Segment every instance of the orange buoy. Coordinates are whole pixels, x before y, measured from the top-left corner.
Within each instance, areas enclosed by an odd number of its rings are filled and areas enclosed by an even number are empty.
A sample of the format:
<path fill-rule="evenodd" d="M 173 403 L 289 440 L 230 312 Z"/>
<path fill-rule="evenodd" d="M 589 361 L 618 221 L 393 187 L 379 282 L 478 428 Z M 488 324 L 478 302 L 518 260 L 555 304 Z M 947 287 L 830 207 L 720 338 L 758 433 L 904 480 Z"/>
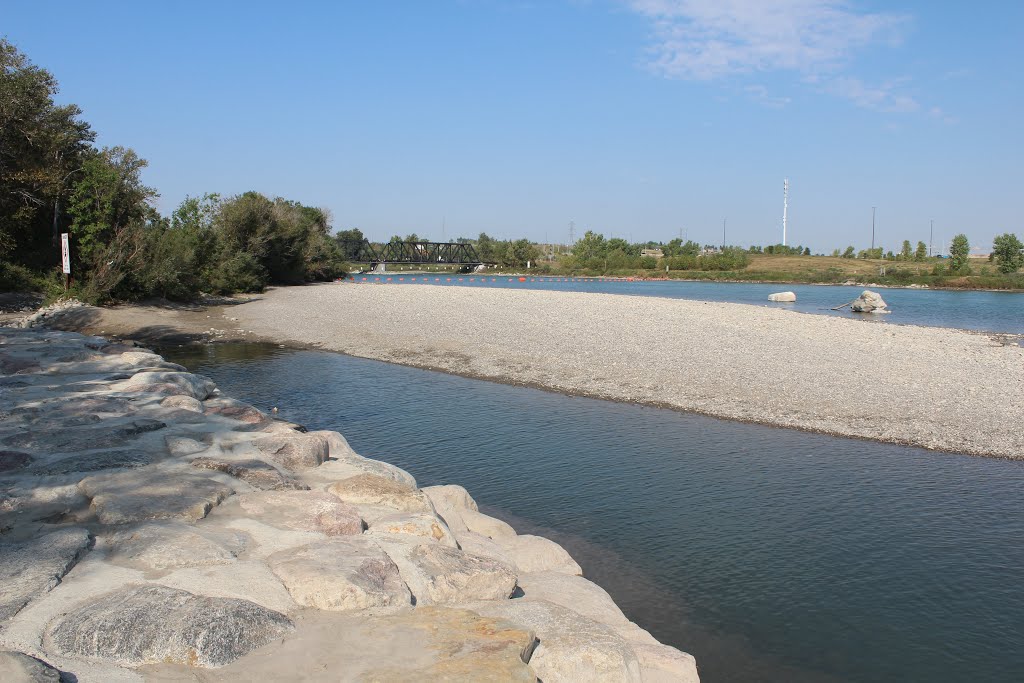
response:
<path fill-rule="evenodd" d="M 525 282 L 526 280 L 526 278 L 524 277 L 520 277 L 518 278 L 519 282 Z"/>

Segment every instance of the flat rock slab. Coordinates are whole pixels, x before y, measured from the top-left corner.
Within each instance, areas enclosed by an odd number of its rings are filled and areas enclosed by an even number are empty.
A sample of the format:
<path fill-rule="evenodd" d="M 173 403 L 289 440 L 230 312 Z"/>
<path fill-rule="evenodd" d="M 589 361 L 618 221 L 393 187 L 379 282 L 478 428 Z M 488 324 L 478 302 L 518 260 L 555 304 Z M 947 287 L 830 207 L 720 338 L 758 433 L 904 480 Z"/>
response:
<path fill-rule="evenodd" d="M 292 471 L 316 468 L 327 459 L 329 451 L 327 440 L 320 436 L 298 433 L 292 434 L 283 434 L 262 438 L 254 442 L 258 450 L 269 459 L 287 469 Z"/>
<path fill-rule="evenodd" d="M 41 475 L 59 475 L 77 472 L 81 473 L 102 471 L 108 469 L 130 469 L 142 467 L 166 458 L 164 454 L 143 450 L 108 450 L 102 452 L 74 455 L 58 459 L 51 459 L 37 464 L 31 468 L 30 473 Z"/>
<path fill-rule="evenodd" d="M 396 565 L 387 554 L 367 538 L 337 538 L 329 541 L 280 552 L 270 556 L 267 561 L 272 570 L 285 585 L 295 602 L 304 606 L 336 611 L 357 610 L 375 607 L 406 607 L 411 605 L 411 595 L 402 578 Z"/>
<path fill-rule="evenodd" d="M 615 627 L 628 627 L 630 622 L 606 591 L 596 584 L 580 576 L 575 576 L 557 572 L 545 571 L 533 573 L 524 573 L 519 576 L 519 585 L 524 594 L 523 600 L 544 600 L 572 610 L 595 621 Z"/>
<path fill-rule="evenodd" d="M 131 529 L 118 532 L 109 539 L 110 551 L 108 559 L 116 564 L 142 570 L 165 571 L 234 563 L 247 544 L 248 536 L 242 532 L 205 529 L 177 520 L 145 522 Z"/>
<path fill-rule="evenodd" d="M 83 528 L 68 528 L 26 541 L 0 544 L 0 622 L 12 617 L 33 599 L 50 591 L 60 583 L 62 577 L 75 566 L 80 559 L 93 546 L 93 536 Z"/>
<path fill-rule="evenodd" d="M 458 544 L 445 522 L 436 515 L 427 513 L 399 513 L 381 516 L 369 524 L 369 532 L 385 536 L 395 534 L 409 536 L 419 539 L 432 541 L 448 547 L 457 548 Z"/>
<path fill-rule="evenodd" d="M 211 398 L 202 403 L 205 414 L 215 415 L 251 425 L 256 425 L 269 422 L 271 418 L 255 407 L 238 400 L 227 398 Z"/>
<path fill-rule="evenodd" d="M 458 681 L 488 683 L 533 682 L 538 678 L 527 665 L 537 641 L 532 631 L 498 619 L 486 619 L 466 610 L 434 607 L 423 607 L 411 612 L 369 622 L 365 631 L 369 638 L 395 640 L 408 638 L 420 641 L 421 645 L 437 653 L 438 659 L 426 666 L 410 670 L 392 659 L 364 673 L 359 680 L 397 683 L 413 680 L 432 681 Z"/>
<path fill-rule="evenodd" d="M 576 683 L 580 681 L 591 683 L 642 683 L 641 665 L 631 645 L 609 628 L 566 608 L 544 601 L 529 601 L 517 599 L 470 604 L 466 607 L 484 616 L 499 618 L 535 632 L 540 642 L 529 663 L 543 683 Z"/>
<path fill-rule="evenodd" d="M 187 682 L 220 680 L 235 681 L 335 681 L 349 683 L 536 683 L 537 677 L 527 664 L 536 642 L 533 632 L 499 619 L 484 617 L 464 609 L 425 607 L 389 615 L 368 617 L 361 614 L 311 611 L 296 619 L 296 632 L 278 643 L 273 643 L 205 676 L 196 676 L 196 670 L 178 666 L 147 667 L 143 674 L 161 681 Z"/>
<path fill-rule="evenodd" d="M 128 587 L 109 594 L 55 621 L 48 627 L 45 640 L 49 647 L 65 655 L 77 655 L 104 660 L 131 667 L 154 663 L 176 663 L 200 667 L 220 667 L 292 631 L 294 625 L 286 616 L 245 600 L 206 597 L 167 587 L 150 585 Z"/>
<path fill-rule="evenodd" d="M 232 461 L 209 457 L 198 457 L 189 461 L 193 467 L 222 472 L 230 476 L 241 480 L 253 487 L 260 490 L 308 490 L 309 487 L 281 473 L 277 468 L 263 461 L 252 459 Z"/>
<path fill-rule="evenodd" d="M 216 386 L 212 381 L 205 377 L 185 372 L 165 371 L 154 371 L 152 372 L 138 372 L 126 381 L 111 388 L 122 391 L 154 393 L 169 395 L 181 395 L 188 396 L 202 401 L 208 398 L 216 390 Z"/>
<path fill-rule="evenodd" d="M 582 575 L 582 569 L 560 545 L 546 538 L 532 535 L 521 535 L 512 537 L 498 537 L 493 539 L 514 561 L 520 572 L 530 572 L 555 571 L 578 576 Z"/>
<path fill-rule="evenodd" d="M 140 418 L 107 426 L 95 426 L 99 420 L 85 420 L 87 427 L 65 422 L 60 429 L 38 429 L 26 431 L 7 437 L 3 442 L 9 446 L 46 451 L 51 453 L 72 452 L 79 452 L 87 450 L 116 448 L 127 445 L 131 440 L 145 433 L 167 427 L 163 421 L 146 418 Z"/>
<path fill-rule="evenodd" d="M 324 491 L 266 491 L 238 496 L 237 503 L 248 518 L 256 520 L 273 527 L 301 531 L 319 532 L 332 536 L 357 535 L 363 532 L 365 525 L 357 509 Z"/>
<path fill-rule="evenodd" d="M 405 512 L 434 512 L 433 507 L 426 495 L 413 487 L 374 474 L 360 474 L 334 483 L 328 487 L 328 491 L 342 500 L 354 504 L 382 506 Z"/>
<path fill-rule="evenodd" d="M 61 672 L 53 667 L 40 660 L 20 652 L 0 651 L 0 681 L 7 683 L 58 683 L 61 679 Z"/>
<path fill-rule="evenodd" d="M 155 471 L 150 467 L 124 472 L 95 475 L 82 480 L 78 486 L 80 491 L 91 500 L 91 506 L 100 522 L 107 524 L 118 524 L 155 519 L 179 518 L 188 521 L 195 521 L 206 516 L 211 509 L 233 493 L 233 488 L 211 478 L 179 472 Z"/>
<path fill-rule="evenodd" d="M 444 604 L 459 604 L 475 600 L 507 600 L 515 590 L 517 577 L 515 571 L 507 565 L 497 560 L 468 553 L 456 548 L 446 547 L 433 542 L 416 543 L 377 537 L 379 543 L 398 566 L 402 576 L 415 598 L 417 605 Z"/>

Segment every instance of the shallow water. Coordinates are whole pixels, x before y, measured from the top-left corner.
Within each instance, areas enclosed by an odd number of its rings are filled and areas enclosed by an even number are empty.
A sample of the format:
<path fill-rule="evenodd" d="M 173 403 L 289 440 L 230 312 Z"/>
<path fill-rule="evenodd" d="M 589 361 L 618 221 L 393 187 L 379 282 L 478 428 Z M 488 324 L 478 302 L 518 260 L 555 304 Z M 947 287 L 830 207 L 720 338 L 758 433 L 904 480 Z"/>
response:
<path fill-rule="evenodd" d="M 396 272 L 385 275 L 358 275 L 355 279 L 356 284 L 431 285 L 516 288 L 592 292 L 752 304 L 810 313 L 852 318 L 876 322 L 919 325 L 1005 333 L 1024 334 L 1024 293 L 1016 292 L 932 290 L 872 288 L 881 294 L 891 310 L 889 314 L 876 315 L 851 313 L 848 308 L 838 311 L 830 310 L 858 297 L 865 288 L 860 286 L 773 284 L 710 282 L 616 280 L 604 278 L 564 278 L 528 277 L 521 283 L 518 277 L 468 275 L 415 275 Z M 781 291 L 792 291 L 798 296 L 795 303 L 768 303 L 768 294 Z"/>
<path fill-rule="evenodd" d="M 627 614 L 661 640 L 696 655 L 703 681 L 1015 681 L 1024 675 L 1024 463 L 934 453 L 925 450 L 725 421 L 660 409 L 581 398 L 479 381 L 322 352 L 295 351 L 256 345 L 225 345 L 162 350 L 169 358 L 213 378 L 224 392 L 307 426 L 341 431 L 359 453 L 391 462 L 413 472 L 421 485 L 460 483 L 490 512 L 512 521 L 520 533 L 539 531 L 568 547 L 590 577 L 608 590 Z"/>

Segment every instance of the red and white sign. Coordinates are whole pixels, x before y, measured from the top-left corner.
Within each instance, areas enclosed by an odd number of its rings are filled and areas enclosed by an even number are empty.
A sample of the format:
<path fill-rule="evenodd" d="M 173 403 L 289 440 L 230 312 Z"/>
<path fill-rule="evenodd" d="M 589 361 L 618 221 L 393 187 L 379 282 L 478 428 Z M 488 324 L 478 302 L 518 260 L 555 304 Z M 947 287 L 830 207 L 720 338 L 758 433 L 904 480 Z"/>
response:
<path fill-rule="evenodd" d="M 69 245 L 69 233 L 61 233 L 62 268 L 64 274 L 70 274 L 71 272 L 70 250 Z"/>

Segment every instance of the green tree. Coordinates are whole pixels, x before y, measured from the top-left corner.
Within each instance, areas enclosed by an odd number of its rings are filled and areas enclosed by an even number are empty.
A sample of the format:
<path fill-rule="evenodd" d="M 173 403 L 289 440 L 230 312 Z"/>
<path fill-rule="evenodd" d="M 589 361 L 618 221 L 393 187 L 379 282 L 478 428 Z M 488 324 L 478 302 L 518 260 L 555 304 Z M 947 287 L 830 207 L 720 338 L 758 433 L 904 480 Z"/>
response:
<path fill-rule="evenodd" d="M 914 261 L 924 261 L 927 256 L 927 245 L 922 241 L 918 241 L 916 249 L 914 255 Z"/>
<path fill-rule="evenodd" d="M 83 161 L 92 150 L 91 143 L 95 137 L 88 124 L 78 119 L 82 111 L 74 104 L 57 106 L 52 99 L 58 91 L 57 81 L 49 72 L 34 65 L 7 40 L 0 38 L 0 257 L 10 255 L 17 263 L 38 269 L 55 264 L 60 260 L 55 232 L 64 230 L 68 220 L 61 212 L 60 204 L 68 194 L 68 184 L 78 177 Z"/>
<path fill-rule="evenodd" d="M 952 241 L 950 247 L 950 268 L 951 272 L 961 272 L 966 269 L 970 246 L 969 241 L 966 235 L 961 233 L 955 236 Z"/>
<path fill-rule="evenodd" d="M 848 246 L 842 254 L 842 258 L 851 259 L 855 257 L 855 250 L 853 246 Z"/>
<path fill-rule="evenodd" d="M 992 254 L 998 264 L 999 271 L 1004 274 L 1013 273 L 1020 269 L 1024 263 L 1024 244 L 1012 233 L 1005 233 L 994 238 Z"/>
<path fill-rule="evenodd" d="M 902 247 L 899 256 L 900 259 L 904 261 L 909 261 L 913 257 L 911 243 L 909 240 L 903 240 Z"/>
<path fill-rule="evenodd" d="M 582 263 L 596 259 L 602 259 L 606 256 L 608 249 L 608 245 L 603 235 L 592 231 L 588 230 L 583 237 L 576 242 L 573 249 L 573 255 Z"/>

